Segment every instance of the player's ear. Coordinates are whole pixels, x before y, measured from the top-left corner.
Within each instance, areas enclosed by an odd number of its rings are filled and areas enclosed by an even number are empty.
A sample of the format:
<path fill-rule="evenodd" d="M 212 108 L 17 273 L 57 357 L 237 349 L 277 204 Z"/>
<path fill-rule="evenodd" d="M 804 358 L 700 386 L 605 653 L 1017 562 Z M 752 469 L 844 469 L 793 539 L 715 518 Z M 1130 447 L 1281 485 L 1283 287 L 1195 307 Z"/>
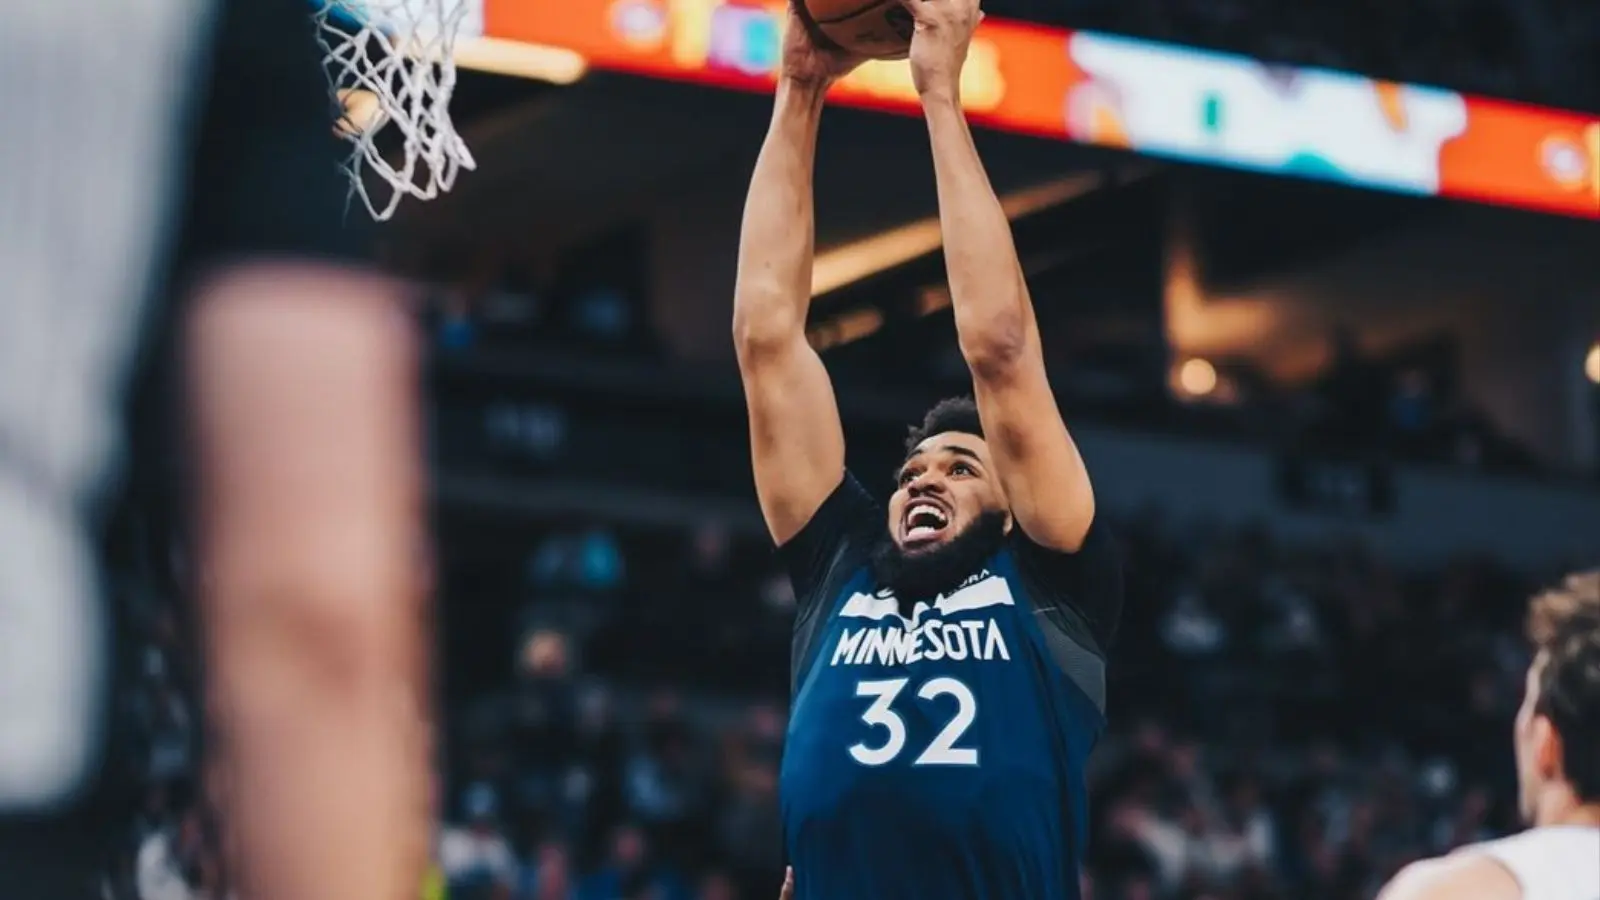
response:
<path fill-rule="evenodd" d="M 1562 744 L 1559 734 L 1547 716 L 1537 713 L 1531 723 L 1534 764 L 1538 774 L 1549 781 L 1562 777 Z"/>

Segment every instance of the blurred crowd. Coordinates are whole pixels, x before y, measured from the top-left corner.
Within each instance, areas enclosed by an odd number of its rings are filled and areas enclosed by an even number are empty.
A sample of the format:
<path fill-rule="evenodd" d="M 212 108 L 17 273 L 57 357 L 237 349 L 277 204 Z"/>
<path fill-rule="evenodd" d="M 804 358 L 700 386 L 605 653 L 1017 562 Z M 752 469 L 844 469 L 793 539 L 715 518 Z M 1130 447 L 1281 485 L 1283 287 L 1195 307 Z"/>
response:
<path fill-rule="evenodd" d="M 226 896 L 220 888 L 224 882 L 210 808 L 199 801 L 203 723 L 199 697 L 199 663 L 186 608 L 175 601 L 170 581 L 131 576 L 116 583 L 118 688 L 116 692 L 110 761 L 122 770 L 108 773 L 111 796 L 124 798 L 135 808 L 116 846 L 104 894 L 116 900 L 204 900 Z"/>
<path fill-rule="evenodd" d="M 1092 764 L 1091 891 L 1100 899 L 1370 898 L 1383 878 L 1412 858 L 1508 831 L 1515 825 L 1509 729 L 1526 660 L 1518 629 L 1527 584 L 1485 560 L 1465 559 L 1436 572 L 1400 572 L 1357 543 L 1285 547 L 1262 532 L 1167 522 L 1154 513 L 1117 522 L 1129 577 L 1127 614 L 1113 656 L 1110 730 Z M 709 525 L 687 531 L 568 522 L 537 532 L 501 598 L 462 595 L 447 570 L 441 604 L 500 608 L 469 634 L 442 608 L 452 647 L 509 648 L 487 677 L 457 678 L 451 671 L 484 662 L 445 652 L 446 683 L 435 868 L 421 895 L 454 900 L 724 900 L 775 896 L 782 869 L 776 783 L 784 736 L 791 595 L 763 544 Z M 125 865 L 126 896 L 150 900 L 207 900 L 216 873 L 205 862 L 204 819 L 190 802 L 194 773 L 182 692 L 165 687 L 167 643 L 157 614 L 144 657 L 137 712 L 152 737 L 141 765 L 149 789 Z"/>
<path fill-rule="evenodd" d="M 1432 335 L 1385 353 L 1364 352 L 1351 332 L 1339 329 L 1330 337 L 1331 360 L 1310 382 L 1254 404 L 1270 420 L 1291 423 L 1287 441 L 1349 458 L 1438 466 L 1497 474 L 1531 474 L 1541 471 L 1541 463 L 1528 448 L 1497 426 L 1470 394 L 1462 389 L 1456 344 L 1447 334 Z M 1593 474 L 1600 475 L 1599 460 Z"/>
<path fill-rule="evenodd" d="M 1568 108 L 1600 112 L 1600 7 L 1585 0 L 1414 0 L 1395 4 L 1372 0 L 1281 3 L 1270 0 L 1082 0 L 1059 4 L 1025 0 L 1003 0 L 997 5 L 1029 18 L 1057 18 L 1061 23 L 1240 53 L 1267 61 L 1328 67 L 1389 79 L 1426 84 Z"/>
<path fill-rule="evenodd" d="M 1399 346 L 1377 351 L 1362 347 L 1352 330 L 1337 327 L 1327 336 L 1328 362 L 1310 378 L 1295 383 L 1275 379 L 1245 360 L 1208 364 L 1208 391 L 1171 390 L 1169 374 L 1137 353 L 1085 354 L 1051 360 L 1058 394 L 1080 421 L 1243 442 L 1273 448 L 1316 447 L 1318 453 L 1382 464 L 1416 464 L 1498 474 L 1541 474 L 1546 466 L 1524 445 L 1498 425 L 1463 386 L 1459 346 L 1449 332 L 1424 333 Z M 516 278 L 496 288 L 473 293 L 454 291 L 436 307 L 430 329 L 441 359 L 524 358 L 626 358 L 655 366 L 641 291 L 623 289 L 604 277 L 574 286 Z M 862 341 L 855 354 L 830 356 L 835 382 L 917 394 L 933 388 L 954 394 L 968 389 L 968 377 L 956 351 L 953 332 L 945 322 L 935 332 L 881 333 Z M 1588 473 L 1600 477 L 1600 459 Z"/>
<path fill-rule="evenodd" d="M 1509 830 L 1516 824 L 1510 730 L 1526 660 L 1517 632 L 1526 586 L 1485 560 L 1464 559 L 1437 573 L 1400 572 L 1357 543 L 1285 548 L 1259 532 L 1170 527 L 1153 517 L 1125 524 L 1129 611 L 1113 662 L 1114 733 L 1096 756 L 1093 854 L 1100 897 L 1371 898 L 1385 876 L 1416 857 Z"/>

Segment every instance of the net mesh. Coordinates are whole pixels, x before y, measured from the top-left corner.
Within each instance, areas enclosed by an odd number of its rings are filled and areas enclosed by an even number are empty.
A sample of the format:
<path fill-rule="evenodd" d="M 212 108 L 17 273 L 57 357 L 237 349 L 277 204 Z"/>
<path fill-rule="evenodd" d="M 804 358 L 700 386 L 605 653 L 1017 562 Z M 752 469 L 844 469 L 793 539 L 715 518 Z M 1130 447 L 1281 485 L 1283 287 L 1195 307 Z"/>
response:
<path fill-rule="evenodd" d="M 476 167 L 471 153 L 452 124 L 449 108 L 457 77 L 453 57 L 454 43 L 469 9 L 467 0 L 318 0 L 314 12 L 327 75 L 347 114 L 338 132 L 354 146 L 346 166 L 354 190 L 375 219 L 388 220 L 406 195 L 428 201 L 451 189 L 460 170 Z M 380 150 L 377 137 L 391 126 L 401 134 L 401 151 L 393 163 Z M 351 98 L 361 98 L 366 104 L 351 104 Z"/>

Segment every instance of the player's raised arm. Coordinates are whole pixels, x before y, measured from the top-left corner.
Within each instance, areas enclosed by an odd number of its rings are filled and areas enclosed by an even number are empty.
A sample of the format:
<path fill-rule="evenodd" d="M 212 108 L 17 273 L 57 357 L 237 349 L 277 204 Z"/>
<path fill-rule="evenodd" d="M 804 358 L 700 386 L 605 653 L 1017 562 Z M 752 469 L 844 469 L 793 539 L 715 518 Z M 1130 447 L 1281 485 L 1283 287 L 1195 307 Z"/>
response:
<path fill-rule="evenodd" d="M 960 347 L 972 374 L 981 421 L 1017 525 L 1035 543 L 1057 550 L 1076 551 L 1082 544 L 1096 511 L 1091 485 L 1082 459 L 1063 422 L 1047 379 L 1037 324 L 1006 217 L 986 175 L 960 105 L 960 74 L 973 32 L 982 16 L 977 0 L 901 0 L 916 20 L 910 60 L 931 137 L 946 262 Z"/>
<path fill-rule="evenodd" d="M 784 41 L 784 60 L 771 123 L 754 171 L 743 216 L 734 303 L 733 332 L 747 402 L 756 488 L 765 520 L 775 542 L 783 545 L 801 529 L 840 482 L 844 469 L 844 436 L 831 384 L 820 358 L 807 342 L 805 329 L 810 297 L 814 246 L 813 165 L 819 122 L 827 87 L 858 61 L 814 47 L 792 13 Z"/>

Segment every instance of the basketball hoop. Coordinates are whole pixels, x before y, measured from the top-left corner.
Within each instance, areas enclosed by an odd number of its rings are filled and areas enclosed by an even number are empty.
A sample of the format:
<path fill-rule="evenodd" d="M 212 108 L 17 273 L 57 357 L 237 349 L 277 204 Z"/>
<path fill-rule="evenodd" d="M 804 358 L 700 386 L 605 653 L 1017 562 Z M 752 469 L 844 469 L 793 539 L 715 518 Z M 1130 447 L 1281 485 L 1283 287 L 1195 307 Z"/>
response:
<path fill-rule="evenodd" d="M 470 0 L 314 0 L 318 37 L 324 51 L 324 66 L 334 91 L 347 113 L 336 132 L 354 146 L 346 168 L 355 191 L 376 220 L 389 220 L 403 197 L 410 195 L 426 202 L 451 189 L 460 169 L 475 169 L 473 157 L 452 124 L 448 107 L 456 84 L 453 44 L 469 11 Z M 393 165 L 380 154 L 376 137 L 392 124 L 403 135 L 403 156 Z M 371 196 L 365 174 L 370 169 L 391 189 L 386 201 L 379 203 Z M 362 97 L 366 106 L 357 117 L 346 103 L 351 96 Z"/>

